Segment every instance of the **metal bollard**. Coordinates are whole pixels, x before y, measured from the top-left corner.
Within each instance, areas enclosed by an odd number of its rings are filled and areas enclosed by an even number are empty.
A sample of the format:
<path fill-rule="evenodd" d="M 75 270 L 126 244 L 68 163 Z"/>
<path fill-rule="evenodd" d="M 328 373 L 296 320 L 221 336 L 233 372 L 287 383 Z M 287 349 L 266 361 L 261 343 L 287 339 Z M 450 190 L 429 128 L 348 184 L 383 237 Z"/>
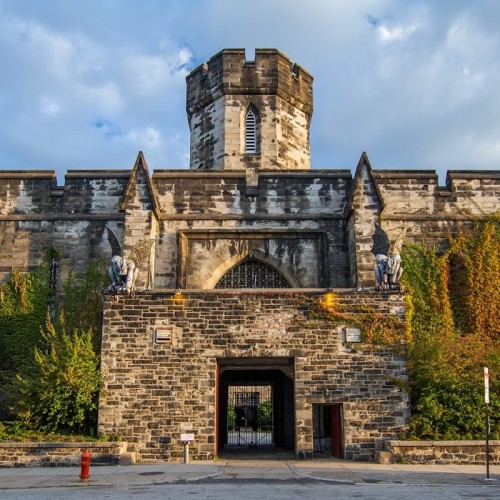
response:
<path fill-rule="evenodd" d="M 90 463 L 91 455 L 88 449 L 84 450 L 81 456 L 81 471 L 80 476 L 81 480 L 85 480 L 89 478 L 90 474 Z"/>

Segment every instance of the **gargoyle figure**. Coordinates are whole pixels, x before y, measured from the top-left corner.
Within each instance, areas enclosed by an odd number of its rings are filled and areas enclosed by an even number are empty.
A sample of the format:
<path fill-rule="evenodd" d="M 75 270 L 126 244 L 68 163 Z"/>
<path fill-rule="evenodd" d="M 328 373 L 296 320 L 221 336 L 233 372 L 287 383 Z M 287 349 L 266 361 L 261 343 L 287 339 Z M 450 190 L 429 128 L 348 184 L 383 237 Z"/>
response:
<path fill-rule="evenodd" d="M 403 272 L 400 255 L 406 231 L 406 227 L 399 235 L 392 247 L 387 233 L 383 230 L 379 224 L 375 223 L 375 231 L 373 237 L 373 246 L 371 252 L 375 255 L 376 263 L 374 268 L 375 274 L 376 290 L 401 290 L 400 278 Z"/>
<path fill-rule="evenodd" d="M 106 226 L 108 233 L 108 240 L 111 246 L 113 255 L 111 261 L 111 267 L 107 270 L 112 283 L 107 289 L 107 293 L 119 294 L 128 294 L 135 297 L 135 283 L 140 271 L 144 270 L 147 266 L 148 273 L 150 272 L 149 265 L 151 250 L 154 240 L 141 240 L 133 247 L 128 257 L 126 258 L 122 256 L 122 249 L 115 234 Z"/>

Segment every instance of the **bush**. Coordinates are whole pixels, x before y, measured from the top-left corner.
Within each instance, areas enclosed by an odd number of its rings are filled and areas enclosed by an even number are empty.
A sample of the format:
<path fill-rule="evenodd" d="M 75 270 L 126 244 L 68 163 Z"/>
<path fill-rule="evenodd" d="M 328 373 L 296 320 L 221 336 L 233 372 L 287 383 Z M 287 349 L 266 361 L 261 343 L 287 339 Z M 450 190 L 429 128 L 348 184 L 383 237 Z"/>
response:
<path fill-rule="evenodd" d="M 33 429 L 48 432 L 91 433 L 95 429 L 98 392 L 101 380 L 98 359 L 92 347 L 92 330 L 82 331 L 74 330 L 71 334 L 65 331 L 64 318 L 60 318 L 60 326 L 56 329 L 48 316 L 46 329 L 40 333 L 46 344 L 44 349 L 35 348 L 35 365 L 30 375 L 18 376 L 20 398 L 17 404 L 19 418 L 26 425 Z"/>

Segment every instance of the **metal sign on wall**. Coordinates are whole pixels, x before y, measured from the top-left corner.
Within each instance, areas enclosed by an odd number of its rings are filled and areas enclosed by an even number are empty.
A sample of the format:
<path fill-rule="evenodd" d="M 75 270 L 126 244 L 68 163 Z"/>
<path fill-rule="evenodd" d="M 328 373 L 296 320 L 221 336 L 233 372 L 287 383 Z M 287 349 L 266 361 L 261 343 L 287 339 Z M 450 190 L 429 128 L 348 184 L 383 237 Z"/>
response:
<path fill-rule="evenodd" d="M 345 342 L 348 343 L 357 343 L 361 342 L 361 332 L 359 328 L 353 327 L 346 327 L 345 329 L 344 327 Z"/>

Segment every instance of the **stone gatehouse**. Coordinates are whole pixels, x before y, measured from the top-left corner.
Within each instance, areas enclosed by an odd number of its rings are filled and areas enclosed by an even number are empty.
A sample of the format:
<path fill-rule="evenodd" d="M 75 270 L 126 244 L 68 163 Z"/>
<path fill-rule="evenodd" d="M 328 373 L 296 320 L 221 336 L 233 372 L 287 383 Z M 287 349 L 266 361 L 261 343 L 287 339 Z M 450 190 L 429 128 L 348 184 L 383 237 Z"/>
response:
<path fill-rule="evenodd" d="M 326 295 L 323 289 L 272 290 L 237 290 L 159 291 L 134 298 L 109 298 L 105 303 L 102 360 L 106 386 L 100 400 L 99 429 L 103 434 L 126 436 L 128 441 L 135 443 L 142 461 L 182 457 L 181 433 L 192 433 L 196 437 L 191 446 L 193 457 L 201 459 L 212 458 L 226 448 L 272 446 L 295 451 L 298 457 L 311 457 L 315 454 L 367 460 L 373 457 L 374 450 L 382 447 L 387 436 L 396 436 L 403 430 L 409 416 L 408 395 L 399 387 L 406 379 L 406 364 L 402 351 L 363 345 L 346 336 L 346 325 L 334 326 L 326 319 L 311 313 L 317 299 Z M 344 304 L 364 304 L 384 314 L 402 314 L 404 298 L 398 294 L 360 293 L 340 290 L 335 296 Z M 260 425 L 256 412 L 267 402 L 270 413 L 268 425 Z"/>
<path fill-rule="evenodd" d="M 288 449 L 300 457 L 318 455 L 370 460 L 386 439 L 396 439 L 409 419 L 408 394 L 400 389 L 407 376 L 403 352 L 366 345 L 352 324 L 335 325 L 314 313 L 315 304 L 333 290 L 343 305 L 365 304 L 386 315 L 402 315 L 405 307 L 401 295 L 374 291 L 374 256 L 372 252 L 375 224 L 379 224 L 393 242 L 405 228 L 405 242 L 442 244 L 447 234 L 499 210 L 500 173 L 482 171 L 449 171 L 445 185 L 440 187 L 435 171 L 374 170 L 363 152 L 353 177 L 350 170 L 311 169 L 309 157 L 309 126 L 313 110 L 312 75 L 275 49 L 255 50 L 255 61 L 247 61 L 243 49 L 224 49 L 187 76 L 187 111 L 191 135 L 190 170 L 157 170 L 151 176 L 143 154 L 139 153 L 132 169 L 67 171 L 64 186 L 58 186 L 53 171 L 0 171 L 0 279 L 15 270 L 26 271 L 37 265 L 51 244 L 61 252 L 59 267 L 62 278 L 71 269 L 82 272 L 95 258 L 110 260 L 114 253 L 111 236 L 120 243 L 124 256 L 129 256 L 140 242 L 151 242 L 150 252 L 138 278 L 136 296 L 105 296 L 102 338 L 102 369 L 105 379 L 99 406 L 99 433 L 123 436 L 143 461 L 181 458 L 181 434 L 194 434 L 191 450 L 195 458 L 212 457 L 231 447 L 274 447 Z"/>

